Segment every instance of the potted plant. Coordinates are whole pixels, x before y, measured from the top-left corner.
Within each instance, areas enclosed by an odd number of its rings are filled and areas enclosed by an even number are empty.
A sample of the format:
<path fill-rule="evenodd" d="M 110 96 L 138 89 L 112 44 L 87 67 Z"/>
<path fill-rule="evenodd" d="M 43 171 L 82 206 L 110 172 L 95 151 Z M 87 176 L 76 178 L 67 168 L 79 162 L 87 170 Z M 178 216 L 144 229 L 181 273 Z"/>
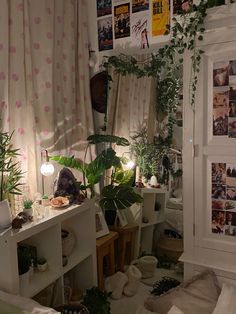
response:
<path fill-rule="evenodd" d="M 128 146 L 129 144 L 128 140 L 121 137 L 110 135 L 100 135 L 96 134 L 88 137 L 88 145 L 94 144 L 105 143 L 108 147 L 99 154 L 94 160 L 87 164 L 83 161 L 74 158 L 74 156 L 70 157 L 56 156 L 50 157 L 50 159 L 56 161 L 60 164 L 67 167 L 76 169 L 82 172 L 83 176 L 83 184 L 80 184 L 80 189 L 85 192 L 86 197 L 87 195 L 87 190 L 90 189 L 92 198 L 95 194 L 94 189 L 95 185 L 101 181 L 104 175 L 106 170 L 111 169 L 110 184 L 106 185 L 102 190 L 99 203 L 100 206 L 104 211 L 109 210 L 124 209 L 135 203 L 142 203 L 142 197 L 134 191 L 132 186 L 134 174 L 132 170 L 124 170 L 122 164 L 127 162 L 124 158 L 117 156 L 115 151 L 112 147 L 113 144 L 124 146 Z M 87 150 L 86 148 L 84 159 L 85 160 Z"/>
<path fill-rule="evenodd" d="M 110 303 L 108 299 L 110 294 L 105 291 L 100 290 L 98 287 L 92 287 L 91 289 L 87 289 L 85 294 L 81 303 L 87 308 L 90 314 L 111 314 Z"/>
<path fill-rule="evenodd" d="M 42 257 L 38 259 L 37 262 L 37 269 L 42 272 L 47 270 L 48 266 L 48 264 L 46 258 Z"/>
<path fill-rule="evenodd" d="M 11 225 L 12 217 L 11 212 L 8 201 L 11 194 L 21 194 L 20 188 L 23 173 L 20 168 L 20 164 L 15 160 L 19 155 L 19 149 L 14 149 L 11 142 L 12 138 L 14 132 L 10 133 L 6 132 L 2 132 L 0 129 L 0 229 L 5 229 Z"/>
<path fill-rule="evenodd" d="M 33 207 L 32 209 L 33 201 L 31 199 L 27 199 L 23 201 L 23 212 L 24 212 L 29 216 L 33 216 Z"/>

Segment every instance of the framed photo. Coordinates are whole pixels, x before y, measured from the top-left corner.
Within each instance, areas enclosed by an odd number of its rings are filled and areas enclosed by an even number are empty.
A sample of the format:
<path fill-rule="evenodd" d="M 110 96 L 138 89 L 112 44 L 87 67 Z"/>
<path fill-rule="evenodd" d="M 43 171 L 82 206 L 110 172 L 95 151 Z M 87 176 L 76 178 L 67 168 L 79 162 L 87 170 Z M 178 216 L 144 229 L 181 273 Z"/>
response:
<path fill-rule="evenodd" d="M 117 210 L 117 216 L 119 220 L 120 226 L 123 227 L 127 225 L 128 223 L 128 221 L 124 210 Z"/>
<path fill-rule="evenodd" d="M 97 211 L 95 215 L 96 234 L 96 238 L 98 238 L 107 235 L 109 232 L 108 226 L 107 225 L 102 211 Z"/>

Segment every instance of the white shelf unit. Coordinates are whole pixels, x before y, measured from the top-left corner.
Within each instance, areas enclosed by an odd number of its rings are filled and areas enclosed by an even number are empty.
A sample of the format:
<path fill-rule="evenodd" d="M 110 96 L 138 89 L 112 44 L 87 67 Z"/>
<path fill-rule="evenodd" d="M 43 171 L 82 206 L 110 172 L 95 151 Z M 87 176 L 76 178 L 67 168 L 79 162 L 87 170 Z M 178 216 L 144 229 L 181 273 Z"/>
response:
<path fill-rule="evenodd" d="M 82 289 L 87 289 L 97 284 L 96 257 L 95 211 L 93 201 L 87 199 L 82 205 L 73 205 L 65 209 L 50 209 L 47 217 L 38 221 L 25 224 L 21 230 L 9 230 L 0 234 L 0 250 L 1 254 L 0 265 L 0 289 L 10 293 L 18 294 L 27 297 L 32 297 L 57 280 L 60 284 L 63 287 L 65 275 L 76 277 L 76 286 Z M 37 257 L 42 256 L 46 258 L 48 263 L 48 269 L 44 272 L 40 272 L 35 270 L 27 286 L 21 286 L 19 276 L 18 266 L 17 247 L 19 243 L 23 243 L 35 246 L 37 249 Z M 62 262 L 62 252 L 61 229 L 66 227 L 75 235 L 75 246 L 70 256 L 69 255 L 67 265 L 63 267 Z M 63 300 L 63 288 L 61 293 L 62 302 Z"/>
<path fill-rule="evenodd" d="M 130 208 L 126 210 L 128 222 L 132 223 L 136 223 L 139 225 L 136 243 L 135 248 L 135 257 L 137 257 L 144 252 L 148 253 L 152 253 L 153 235 L 154 229 L 156 225 L 164 221 L 166 204 L 167 192 L 166 188 L 137 188 L 137 192 L 143 197 L 143 203 L 139 204 L 135 204 Z M 147 223 L 143 222 L 143 217 L 147 218 Z"/>

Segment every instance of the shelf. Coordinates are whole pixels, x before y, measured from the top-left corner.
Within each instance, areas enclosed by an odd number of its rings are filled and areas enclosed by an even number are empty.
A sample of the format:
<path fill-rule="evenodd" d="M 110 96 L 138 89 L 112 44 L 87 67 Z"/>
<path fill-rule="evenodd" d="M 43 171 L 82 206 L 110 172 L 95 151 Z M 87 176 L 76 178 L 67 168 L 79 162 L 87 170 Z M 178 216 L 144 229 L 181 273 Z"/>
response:
<path fill-rule="evenodd" d="M 22 229 L 18 230 L 9 230 L 0 236 L 0 249 L 1 253 L 0 266 L 0 289 L 8 291 L 13 294 L 18 294 L 27 297 L 33 297 L 55 282 L 62 285 L 64 274 L 69 273 L 80 281 L 85 281 L 87 289 L 96 285 L 97 281 L 96 266 L 96 238 L 94 202 L 91 200 L 86 200 L 82 205 L 74 205 L 60 210 L 50 209 L 47 217 L 38 221 L 23 225 Z M 45 273 L 35 270 L 31 278 L 27 278 L 27 274 L 20 278 L 19 275 L 17 249 L 19 245 L 32 246 L 37 249 L 37 258 L 41 257 L 45 257 L 49 266 Z M 64 268 L 62 265 L 62 244 L 61 231 L 64 227 L 72 231 L 75 237 L 75 244 L 72 253 L 68 259 L 68 263 Z M 59 301 L 63 302 L 63 299 Z"/>
<path fill-rule="evenodd" d="M 73 268 L 78 264 L 79 264 L 85 260 L 86 259 L 93 254 L 93 252 L 90 248 L 90 250 L 85 250 L 87 251 L 77 253 L 77 252 L 71 254 L 68 258 L 68 264 L 63 267 L 63 274 L 67 273 L 69 271 Z"/>
<path fill-rule="evenodd" d="M 57 271 L 53 269 L 50 268 L 44 272 L 40 272 L 36 270 L 35 270 L 33 275 L 29 282 L 29 286 L 22 290 L 26 291 L 26 295 L 23 291 L 20 291 L 20 294 L 23 296 L 31 298 L 32 297 L 48 286 L 53 282 L 57 280 L 61 275 L 61 273 L 58 269 Z"/>

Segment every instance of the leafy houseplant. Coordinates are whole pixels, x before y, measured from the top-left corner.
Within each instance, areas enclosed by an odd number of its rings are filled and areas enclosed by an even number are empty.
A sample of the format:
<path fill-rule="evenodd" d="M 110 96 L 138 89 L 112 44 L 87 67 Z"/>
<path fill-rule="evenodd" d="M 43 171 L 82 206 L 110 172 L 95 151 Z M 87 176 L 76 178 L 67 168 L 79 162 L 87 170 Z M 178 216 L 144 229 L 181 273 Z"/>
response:
<path fill-rule="evenodd" d="M 6 132 L 2 132 L 0 129 L 0 229 L 8 227 L 11 223 L 12 218 L 11 213 L 9 206 L 8 201 L 10 194 L 21 194 L 20 188 L 23 173 L 16 159 L 19 155 L 19 149 L 14 149 L 11 142 L 12 138 L 14 132 L 10 133 Z"/>
<path fill-rule="evenodd" d="M 109 294 L 107 292 L 103 291 L 102 291 L 97 287 L 92 287 L 91 289 L 87 289 L 86 292 L 85 296 L 83 297 L 82 304 L 88 309 L 90 314 L 110 314 L 111 312 L 109 299 L 108 301 Z"/>
<path fill-rule="evenodd" d="M 113 144 L 124 146 L 128 146 L 129 142 L 124 138 L 111 135 L 100 135 L 96 134 L 88 137 L 88 145 L 95 144 L 104 143 L 109 146 L 101 152 L 95 159 L 88 164 L 72 157 L 65 157 L 59 156 L 49 157 L 53 160 L 64 166 L 76 169 L 82 172 L 83 176 L 83 184 L 80 184 L 80 189 L 85 192 L 86 197 L 87 195 L 87 190 L 91 190 L 91 197 L 95 196 L 94 188 L 97 183 L 99 183 L 108 169 L 112 169 L 110 180 L 110 184 L 106 186 L 102 189 L 100 202 L 99 203 L 103 210 L 114 209 L 124 209 L 137 202 L 142 202 L 142 197 L 136 193 L 132 187 L 133 177 L 133 170 L 124 170 L 121 164 L 127 161 L 123 158 L 117 156 L 115 151 L 112 147 Z M 86 149 L 84 160 L 86 156 Z"/>

